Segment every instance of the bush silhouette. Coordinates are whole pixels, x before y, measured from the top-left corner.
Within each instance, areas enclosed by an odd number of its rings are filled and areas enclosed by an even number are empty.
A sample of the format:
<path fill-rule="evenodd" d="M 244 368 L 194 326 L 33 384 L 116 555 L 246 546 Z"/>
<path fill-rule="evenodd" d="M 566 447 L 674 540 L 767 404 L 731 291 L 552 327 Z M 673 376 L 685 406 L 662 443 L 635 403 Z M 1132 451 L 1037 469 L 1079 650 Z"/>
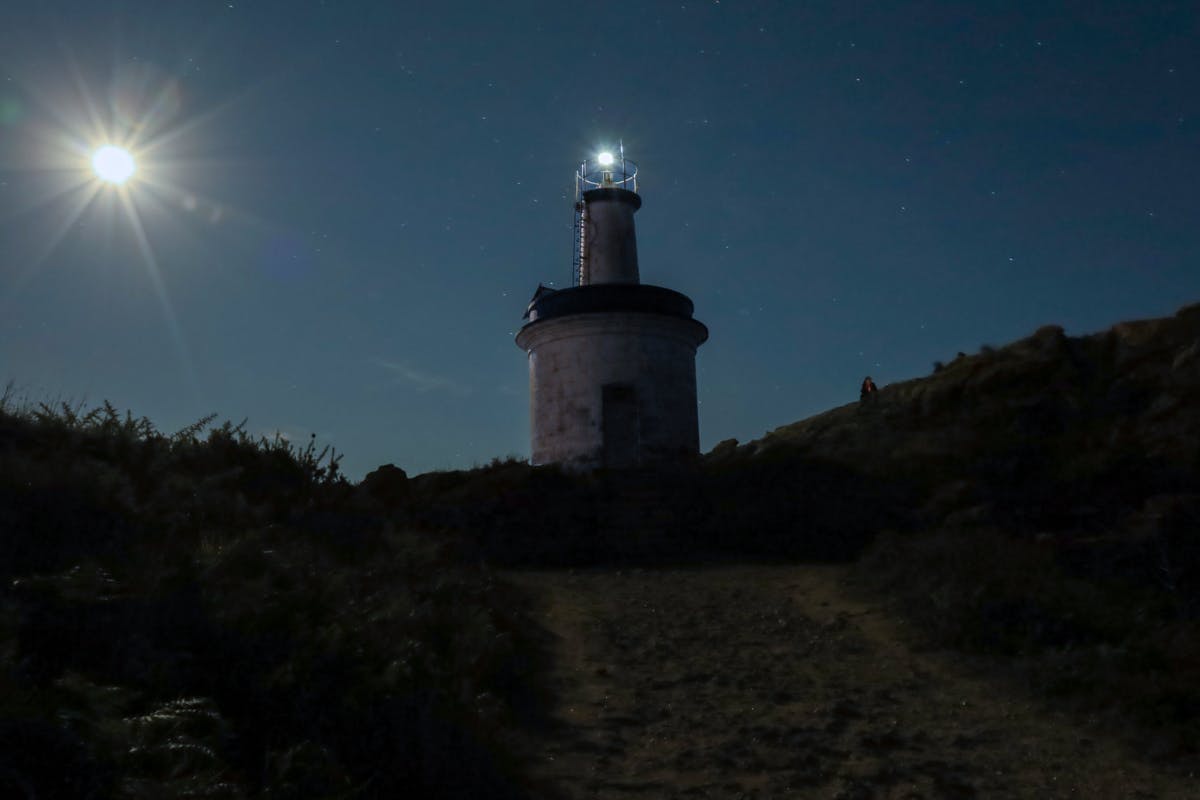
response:
<path fill-rule="evenodd" d="M 170 436 L 106 404 L 94 410 L 43 405 L 27 409 L 0 408 L 0 519 L 6 532 L 0 549 L 0 795 L 18 797 L 284 796 L 289 797 L 523 797 L 519 764 L 505 743 L 514 727 L 538 720 L 542 701 L 533 677 L 541 655 L 523 600 L 444 538 L 405 530 L 342 479 L 334 452 L 246 435 L 244 426 L 204 419 Z"/>

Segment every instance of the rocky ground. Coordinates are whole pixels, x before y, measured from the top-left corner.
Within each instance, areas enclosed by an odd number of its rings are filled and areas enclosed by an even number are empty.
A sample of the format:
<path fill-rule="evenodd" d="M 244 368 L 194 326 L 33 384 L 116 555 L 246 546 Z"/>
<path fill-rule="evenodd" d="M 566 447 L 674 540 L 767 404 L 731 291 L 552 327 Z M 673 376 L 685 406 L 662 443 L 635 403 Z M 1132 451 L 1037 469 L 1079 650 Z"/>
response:
<path fill-rule="evenodd" d="M 1048 711 L 988 668 L 958 655 L 915 649 L 902 625 L 848 589 L 844 567 L 796 565 L 792 566 L 731 566 L 677 570 L 515 572 L 509 577 L 541 597 L 544 623 L 555 635 L 556 728 L 528 744 L 538 776 L 578 798 L 1066 798 L 1200 798 L 1200 780 L 1184 768 L 1139 760 L 1094 722 Z"/>

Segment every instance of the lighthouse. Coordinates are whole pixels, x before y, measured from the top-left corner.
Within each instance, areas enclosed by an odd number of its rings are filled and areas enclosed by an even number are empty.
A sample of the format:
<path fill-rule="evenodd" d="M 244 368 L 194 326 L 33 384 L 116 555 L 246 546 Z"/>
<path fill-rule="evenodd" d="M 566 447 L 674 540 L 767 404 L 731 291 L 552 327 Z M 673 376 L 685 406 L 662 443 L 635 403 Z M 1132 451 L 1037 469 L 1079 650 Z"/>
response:
<path fill-rule="evenodd" d="M 572 287 L 556 290 L 539 285 L 525 312 L 526 322 L 516 336 L 516 344 L 526 352 L 529 366 L 532 464 L 556 463 L 572 469 L 628 468 L 678 462 L 699 454 L 695 358 L 697 349 L 708 337 L 707 327 L 693 318 L 693 301 L 677 291 L 640 282 L 634 213 L 641 207 L 636 165 L 624 157 L 623 147 L 617 155 L 605 152 L 581 164 L 576 174 L 576 187 Z"/>

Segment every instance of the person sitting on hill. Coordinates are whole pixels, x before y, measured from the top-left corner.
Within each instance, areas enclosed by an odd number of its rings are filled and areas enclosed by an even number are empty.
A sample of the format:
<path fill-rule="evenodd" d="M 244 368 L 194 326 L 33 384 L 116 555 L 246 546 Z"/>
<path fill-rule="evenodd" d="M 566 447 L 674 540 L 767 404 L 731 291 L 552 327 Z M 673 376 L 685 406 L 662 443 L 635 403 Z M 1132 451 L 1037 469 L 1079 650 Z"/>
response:
<path fill-rule="evenodd" d="M 873 398 L 877 391 L 877 387 L 870 376 L 866 376 L 862 383 L 860 391 L 860 402 L 865 402 Z"/>

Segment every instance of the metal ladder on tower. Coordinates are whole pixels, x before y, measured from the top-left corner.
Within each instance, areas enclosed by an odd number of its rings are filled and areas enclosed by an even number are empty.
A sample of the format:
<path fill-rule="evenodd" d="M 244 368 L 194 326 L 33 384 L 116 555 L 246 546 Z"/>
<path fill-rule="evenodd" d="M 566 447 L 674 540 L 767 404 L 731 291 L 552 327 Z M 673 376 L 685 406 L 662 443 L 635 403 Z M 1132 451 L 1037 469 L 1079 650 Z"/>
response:
<path fill-rule="evenodd" d="M 585 284 L 587 264 L 587 252 L 586 223 L 587 219 L 586 204 L 583 199 L 578 199 L 575 205 L 574 234 L 573 277 L 573 286 L 579 286 Z"/>

